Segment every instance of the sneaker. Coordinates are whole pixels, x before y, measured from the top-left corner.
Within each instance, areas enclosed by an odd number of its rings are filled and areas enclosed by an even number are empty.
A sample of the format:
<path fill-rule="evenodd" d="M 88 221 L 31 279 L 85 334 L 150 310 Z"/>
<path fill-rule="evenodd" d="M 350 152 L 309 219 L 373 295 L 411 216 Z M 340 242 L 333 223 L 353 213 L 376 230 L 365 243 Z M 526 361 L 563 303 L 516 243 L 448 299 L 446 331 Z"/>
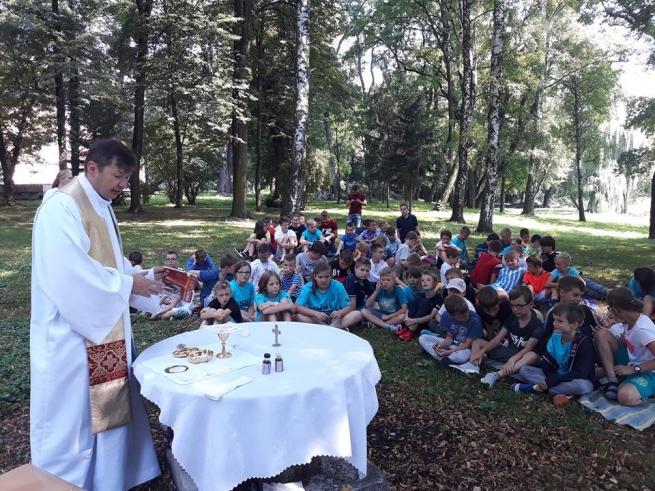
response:
<path fill-rule="evenodd" d="M 399 337 L 400 340 L 405 341 L 412 341 L 414 336 L 412 331 L 408 329 L 405 329 Z"/>
<path fill-rule="evenodd" d="M 573 397 L 571 396 L 566 395 L 562 394 L 558 394 L 553 397 L 553 402 L 555 406 L 557 406 L 561 407 L 566 406 L 572 401 Z"/>
<path fill-rule="evenodd" d="M 234 247 L 234 250 L 237 255 L 241 258 L 245 258 L 244 250 L 240 249 L 236 247 Z"/>
<path fill-rule="evenodd" d="M 467 374 L 479 374 L 480 370 L 479 366 L 469 362 L 461 364 L 450 364 L 449 367 L 460 371 Z"/>
<path fill-rule="evenodd" d="M 482 379 L 480 379 L 481 383 L 487 386 L 487 388 L 491 389 L 500 378 L 500 377 L 497 372 L 490 372 L 485 375 Z"/>
<path fill-rule="evenodd" d="M 532 393 L 537 393 L 536 387 L 538 387 L 534 384 L 524 383 L 514 383 L 510 388 L 511 392 Z"/>
<path fill-rule="evenodd" d="M 410 332 L 408 328 L 404 327 L 400 327 L 402 328 L 398 330 L 394 333 L 401 338 L 402 336 L 406 335 L 407 332 Z"/>
<path fill-rule="evenodd" d="M 399 324 L 385 324 L 385 326 L 384 327 L 394 333 L 401 329 L 402 326 Z"/>
<path fill-rule="evenodd" d="M 366 327 L 370 329 L 374 329 L 378 327 L 374 324 L 370 322 L 367 322 L 366 325 Z"/>

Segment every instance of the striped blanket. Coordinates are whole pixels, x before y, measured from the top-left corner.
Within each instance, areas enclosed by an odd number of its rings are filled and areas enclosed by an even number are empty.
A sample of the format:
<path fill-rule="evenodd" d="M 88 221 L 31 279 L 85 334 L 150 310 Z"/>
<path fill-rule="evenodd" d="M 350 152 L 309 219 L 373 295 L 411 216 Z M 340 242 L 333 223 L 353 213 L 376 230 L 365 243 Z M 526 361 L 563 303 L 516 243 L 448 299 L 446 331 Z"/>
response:
<path fill-rule="evenodd" d="M 638 430 L 641 431 L 651 426 L 655 421 L 655 399 L 650 399 L 644 404 L 634 407 L 623 406 L 616 401 L 609 400 L 604 397 L 600 389 L 589 394 L 580 397 L 579 402 L 585 407 L 593 411 L 600 413 L 605 419 L 610 420 L 623 425 L 629 425 Z"/>

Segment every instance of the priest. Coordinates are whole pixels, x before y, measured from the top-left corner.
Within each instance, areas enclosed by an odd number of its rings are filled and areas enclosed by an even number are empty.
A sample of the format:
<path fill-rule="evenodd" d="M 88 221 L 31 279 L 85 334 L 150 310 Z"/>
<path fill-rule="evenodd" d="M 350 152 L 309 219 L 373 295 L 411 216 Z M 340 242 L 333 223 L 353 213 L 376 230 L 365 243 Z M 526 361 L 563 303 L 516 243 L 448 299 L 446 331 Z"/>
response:
<path fill-rule="evenodd" d="M 138 166 L 131 150 L 118 140 L 101 140 L 90 147 L 84 166 L 85 176 L 79 176 L 44 200 L 34 219 L 32 252 L 30 353 L 31 371 L 30 436 L 32 464 L 87 490 L 104 491 L 122 491 L 157 477 L 160 472 L 147 418 L 131 369 L 132 357 L 132 340 L 129 305 L 156 312 L 163 267 L 136 274 L 123 254 L 119 231 L 110 203 L 126 186 L 131 174 Z"/>

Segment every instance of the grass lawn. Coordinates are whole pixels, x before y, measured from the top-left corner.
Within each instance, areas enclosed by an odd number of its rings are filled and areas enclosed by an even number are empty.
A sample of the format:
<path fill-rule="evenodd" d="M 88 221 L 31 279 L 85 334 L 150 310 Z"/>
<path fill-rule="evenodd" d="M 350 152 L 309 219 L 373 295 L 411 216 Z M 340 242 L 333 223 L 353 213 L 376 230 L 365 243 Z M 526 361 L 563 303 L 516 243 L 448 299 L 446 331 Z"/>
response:
<path fill-rule="evenodd" d="M 433 490 L 438 489 L 618 489 L 655 489 L 655 456 L 652 451 L 654 428 L 640 432 L 607 422 L 578 404 L 556 409 L 546 397 L 518 395 L 508 392 L 509 382 L 501 381 L 492 391 L 484 390 L 478 378 L 436 370 L 417 344 L 399 342 L 389 332 L 362 330 L 355 332 L 373 345 L 383 376 L 377 391 L 381 408 L 369 428 L 369 457 L 381 468 L 395 489 Z M 29 461 L 29 339 L 31 227 L 36 204 L 24 202 L 15 208 L 0 208 L 0 344 L 4 349 L 0 362 L 0 474 Z M 648 218 L 643 218 L 639 223 L 620 216 L 613 221 L 591 214 L 583 225 L 570 214 L 540 212 L 536 217 L 524 218 L 510 212 L 494 216 L 496 230 L 508 225 L 516 235 L 521 227 L 556 237 L 558 250 L 572 253 L 574 266 L 607 287 L 629 279 L 635 266 L 655 266 L 655 241 L 647 241 Z M 205 248 L 215 259 L 241 245 L 261 213 L 253 213 L 253 220 L 228 220 L 231 200 L 201 195 L 196 206 L 176 210 L 157 197 L 146 209 L 146 214 L 132 215 L 117 209 L 125 251 L 141 250 L 146 266 L 162 264 L 166 250 L 178 250 L 183 261 L 197 248 Z M 166 337 L 196 327 L 197 321 L 151 322 L 140 316 L 133 322 L 136 341 L 140 350 Z M 428 251 L 433 250 L 441 228 L 446 227 L 457 233 L 459 225 L 446 223 L 450 213 L 433 212 L 429 204 L 418 203 L 414 207 Z M 347 214 L 344 204 L 316 201 L 305 216 L 312 217 L 326 208 L 342 227 Z M 395 223 L 398 201 L 389 209 L 377 203 L 366 209 L 366 216 Z M 138 489 L 174 489 L 166 472 L 159 479 Z M 478 217 L 474 209 L 465 215 L 473 230 Z M 155 432 L 159 453 L 163 460 L 161 437 Z M 468 244 L 473 247 L 482 237 L 474 234 Z"/>

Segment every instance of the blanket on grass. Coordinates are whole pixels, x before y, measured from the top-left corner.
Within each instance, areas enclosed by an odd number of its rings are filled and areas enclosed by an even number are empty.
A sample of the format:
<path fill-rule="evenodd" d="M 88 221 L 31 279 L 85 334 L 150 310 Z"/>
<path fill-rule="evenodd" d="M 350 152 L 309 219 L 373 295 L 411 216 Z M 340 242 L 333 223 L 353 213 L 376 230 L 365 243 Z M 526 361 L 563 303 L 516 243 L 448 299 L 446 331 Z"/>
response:
<path fill-rule="evenodd" d="M 593 411 L 600 413 L 605 419 L 610 420 L 623 425 L 629 425 L 638 430 L 642 431 L 655 423 L 655 399 L 650 399 L 645 403 L 639 406 L 633 407 L 624 406 L 615 401 L 609 400 L 604 397 L 601 389 L 579 397 L 579 402 L 585 407 Z"/>

